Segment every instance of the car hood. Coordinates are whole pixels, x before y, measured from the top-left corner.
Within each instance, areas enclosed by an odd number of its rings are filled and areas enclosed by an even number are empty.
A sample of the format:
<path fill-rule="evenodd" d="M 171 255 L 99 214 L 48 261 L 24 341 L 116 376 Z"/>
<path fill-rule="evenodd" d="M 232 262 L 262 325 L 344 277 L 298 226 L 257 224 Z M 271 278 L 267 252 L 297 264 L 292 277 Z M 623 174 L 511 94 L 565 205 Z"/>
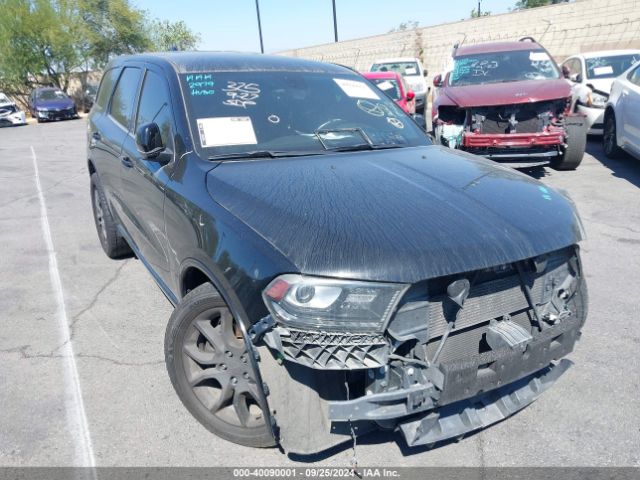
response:
<path fill-rule="evenodd" d="M 207 187 L 212 198 L 265 239 L 303 273 L 325 276 L 410 283 L 423 279 L 500 265 L 555 250 L 578 242 L 582 237 L 582 226 L 572 204 L 567 198 L 527 176 L 479 157 L 437 146 L 254 161 L 224 162 L 208 173 Z"/>
<path fill-rule="evenodd" d="M 474 85 L 454 87 L 448 86 L 442 92 L 461 108 L 527 103 L 567 98 L 571 96 L 571 88 L 569 82 L 563 78 L 554 80 L 540 80 L 509 82 L 480 85 Z"/>
<path fill-rule="evenodd" d="M 66 109 L 72 107 L 74 104 L 73 100 L 69 99 L 60 99 L 58 100 L 39 100 L 35 102 L 34 106 L 37 108 L 62 109 Z"/>

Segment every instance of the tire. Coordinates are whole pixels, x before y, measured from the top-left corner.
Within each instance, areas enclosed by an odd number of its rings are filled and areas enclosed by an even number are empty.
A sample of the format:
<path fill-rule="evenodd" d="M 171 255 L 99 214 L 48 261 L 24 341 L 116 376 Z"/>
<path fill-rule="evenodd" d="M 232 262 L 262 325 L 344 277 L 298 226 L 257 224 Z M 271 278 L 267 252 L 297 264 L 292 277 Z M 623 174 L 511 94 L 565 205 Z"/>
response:
<path fill-rule="evenodd" d="M 604 152 L 607 158 L 614 159 L 622 157 L 623 153 L 622 149 L 617 145 L 617 129 L 615 116 L 612 112 L 606 115 L 602 139 Z"/>
<path fill-rule="evenodd" d="M 125 239 L 118 234 L 116 224 L 108 207 L 105 195 L 96 172 L 91 175 L 91 196 L 94 219 L 99 239 L 102 247 L 106 255 L 110 258 L 115 259 L 131 255 L 132 251 Z"/>
<path fill-rule="evenodd" d="M 554 169 L 559 170 L 575 170 L 581 163 L 585 153 L 587 137 L 584 123 L 580 124 L 572 123 L 565 124 L 566 138 L 566 147 L 562 155 L 554 160 L 551 164 Z"/>
<path fill-rule="evenodd" d="M 206 283 L 189 292 L 175 309 L 170 318 L 165 335 L 165 362 L 173 387 L 186 408 L 204 427 L 221 438 L 241 445 L 253 447 L 273 447 L 276 443 L 266 422 L 264 414 L 258 405 L 258 387 L 255 380 L 256 376 L 240 331 L 228 307 L 212 284 Z"/>

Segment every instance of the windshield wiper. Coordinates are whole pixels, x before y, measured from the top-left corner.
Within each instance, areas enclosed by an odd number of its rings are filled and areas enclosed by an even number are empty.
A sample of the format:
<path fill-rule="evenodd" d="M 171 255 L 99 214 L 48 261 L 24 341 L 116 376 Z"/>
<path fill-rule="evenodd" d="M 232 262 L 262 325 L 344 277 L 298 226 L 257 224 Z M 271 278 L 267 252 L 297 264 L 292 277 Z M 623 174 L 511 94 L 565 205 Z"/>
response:
<path fill-rule="evenodd" d="M 208 157 L 208 160 L 219 160 L 242 159 L 271 158 L 293 157 L 300 156 L 321 155 L 327 153 L 321 150 L 297 151 L 281 151 L 259 150 L 254 151 L 244 152 L 234 152 L 215 155 Z"/>
<path fill-rule="evenodd" d="M 331 148 L 330 147 L 329 151 L 336 152 L 363 151 L 361 150 L 380 150 L 398 148 L 402 148 L 406 145 L 398 144 L 378 144 L 360 143 L 362 144 L 357 144 L 339 147 Z"/>

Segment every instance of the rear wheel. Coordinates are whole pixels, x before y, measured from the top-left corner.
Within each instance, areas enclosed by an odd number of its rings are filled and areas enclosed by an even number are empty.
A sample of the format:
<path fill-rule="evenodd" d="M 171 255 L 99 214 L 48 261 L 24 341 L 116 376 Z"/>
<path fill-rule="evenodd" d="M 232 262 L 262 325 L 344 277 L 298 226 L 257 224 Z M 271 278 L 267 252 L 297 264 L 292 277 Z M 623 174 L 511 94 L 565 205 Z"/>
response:
<path fill-rule="evenodd" d="M 585 153 L 587 137 L 584 123 L 574 123 L 565 124 L 566 140 L 566 146 L 562 155 L 553 160 L 551 164 L 554 169 L 559 170 L 575 170 L 581 163 Z"/>
<path fill-rule="evenodd" d="M 184 405 L 197 420 L 209 430 L 222 438 L 241 445 L 256 447 L 274 447 L 275 442 L 260 405 L 260 396 L 256 379 L 242 333 L 225 302 L 211 284 L 206 283 L 188 293 L 174 311 L 168 324 L 165 339 L 165 359 L 171 382 Z"/>
<path fill-rule="evenodd" d="M 605 118 L 603 138 L 603 148 L 605 155 L 609 158 L 613 159 L 621 157 L 623 152 L 618 145 L 617 140 L 617 130 L 615 117 L 613 113 L 609 113 Z"/>
<path fill-rule="evenodd" d="M 91 175 L 91 197 L 95 224 L 102 248 L 108 257 L 113 258 L 120 258 L 124 256 L 131 255 L 132 251 L 126 241 L 117 232 L 116 224 L 108 208 L 107 202 L 97 174 L 96 172 Z"/>

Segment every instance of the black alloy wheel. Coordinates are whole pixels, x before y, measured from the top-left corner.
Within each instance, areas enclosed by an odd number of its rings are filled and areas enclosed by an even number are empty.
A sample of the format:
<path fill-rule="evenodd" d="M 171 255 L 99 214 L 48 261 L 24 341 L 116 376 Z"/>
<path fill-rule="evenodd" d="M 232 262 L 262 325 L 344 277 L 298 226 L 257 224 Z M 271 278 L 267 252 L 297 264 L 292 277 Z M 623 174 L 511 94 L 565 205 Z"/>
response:
<path fill-rule="evenodd" d="M 208 429 L 220 437 L 239 444 L 256 447 L 267 447 L 276 445 L 260 405 L 260 395 L 254 370 L 244 341 L 242 332 L 226 304 L 212 285 L 207 283 L 188 293 L 174 311 L 170 319 L 165 340 L 166 365 L 173 385 L 183 403 L 193 416 Z"/>

